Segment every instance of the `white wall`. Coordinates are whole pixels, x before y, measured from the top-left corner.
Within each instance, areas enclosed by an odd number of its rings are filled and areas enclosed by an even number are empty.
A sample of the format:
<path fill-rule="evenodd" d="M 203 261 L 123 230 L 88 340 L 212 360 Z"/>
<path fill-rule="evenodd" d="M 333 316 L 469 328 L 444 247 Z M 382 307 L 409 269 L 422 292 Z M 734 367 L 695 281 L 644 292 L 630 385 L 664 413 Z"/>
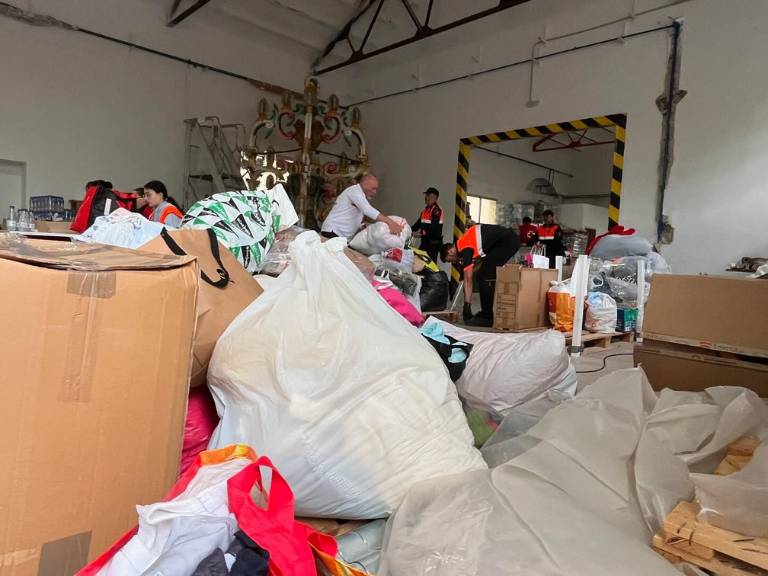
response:
<path fill-rule="evenodd" d="M 77 33 L 56 28 L 34 27 L 0 16 L 0 144 L 0 159 L 27 162 L 27 196 L 52 194 L 81 199 L 85 181 L 96 178 L 110 179 L 119 189 L 131 189 L 153 178 L 165 181 L 172 194 L 181 199 L 184 152 L 184 118 L 218 114 L 224 122 L 241 122 L 249 126 L 257 116 L 257 102 L 264 95 L 247 82 L 189 67 L 184 64 Z M 309 60 L 266 45 L 231 33 L 217 21 L 209 21 L 200 13 L 172 30 L 164 26 L 168 3 L 149 0 L 74 0 L 66 2 L 43 0 L 17 2 L 18 6 L 50 14 L 76 24 L 205 63 L 300 90 Z"/>
<path fill-rule="evenodd" d="M 662 122 L 654 100 L 664 92 L 669 43 L 669 32 L 659 32 L 570 53 L 542 61 L 535 74 L 535 95 L 540 105 L 528 108 L 528 66 L 518 66 L 361 106 L 372 162 L 383 176 L 379 203 L 387 210 L 415 214 L 421 198 L 413 192 L 434 184 L 442 190 L 454 190 L 458 139 L 467 136 L 612 113 L 628 113 L 621 223 L 655 239 L 657 178 Z M 671 17 L 683 17 L 681 88 L 689 94 L 678 106 L 675 157 L 665 208 L 675 229 L 674 243 L 662 249 L 676 271 L 717 273 L 744 254 L 768 254 L 765 218 L 768 206 L 764 185 L 768 131 L 761 129 L 768 119 L 768 78 L 764 73 L 763 55 L 768 44 L 768 3 L 763 0 L 691 0 L 628 22 L 628 33 L 669 24 Z M 350 101 L 364 99 L 527 58 L 537 38 L 571 32 L 627 15 L 632 2 L 613 0 L 535 0 L 449 33 L 324 76 Z M 550 43 L 541 50 L 545 53 L 622 35 L 624 24 L 615 25 Z M 637 12 L 669 3 L 663 0 L 637 0 Z"/>
<path fill-rule="evenodd" d="M 18 209 L 23 205 L 25 178 L 25 168 L 24 164 L 12 162 L 8 162 L 0 159 L 0 222 L 4 219 L 8 218 L 10 206 L 13 206 Z"/>

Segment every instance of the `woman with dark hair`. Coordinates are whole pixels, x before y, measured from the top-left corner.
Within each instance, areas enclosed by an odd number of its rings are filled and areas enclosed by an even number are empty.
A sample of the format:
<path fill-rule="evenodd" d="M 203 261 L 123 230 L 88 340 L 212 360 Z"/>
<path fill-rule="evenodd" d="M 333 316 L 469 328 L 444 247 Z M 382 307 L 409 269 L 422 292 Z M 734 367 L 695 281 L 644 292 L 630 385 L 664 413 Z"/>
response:
<path fill-rule="evenodd" d="M 177 202 L 169 196 L 165 186 L 161 181 L 153 180 L 144 185 L 144 196 L 148 204 L 152 209 L 151 221 L 160 223 L 170 228 L 179 228 L 183 219 L 183 215 Z"/>

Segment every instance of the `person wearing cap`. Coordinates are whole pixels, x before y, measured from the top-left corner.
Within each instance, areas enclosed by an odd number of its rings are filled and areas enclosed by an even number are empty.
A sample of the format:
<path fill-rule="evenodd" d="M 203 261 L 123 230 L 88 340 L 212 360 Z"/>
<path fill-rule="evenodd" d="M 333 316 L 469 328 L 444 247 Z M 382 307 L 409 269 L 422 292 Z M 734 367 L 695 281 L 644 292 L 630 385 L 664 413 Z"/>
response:
<path fill-rule="evenodd" d="M 546 247 L 546 254 L 550 262 L 550 269 L 555 267 L 556 256 L 565 256 L 565 248 L 563 240 L 563 230 L 555 221 L 554 212 L 548 209 L 543 212 L 543 218 L 544 222 L 538 228 L 538 243 Z"/>
<path fill-rule="evenodd" d="M 414 236 L 421 236 L 421 249 L 428 253 L 431 259 L 436 262 L 442 245 L 443 229 L 444 218 L 442 209 L 437 203 L 439 196 L 439 192 L 435 187 L 430 187 L 424 192 L 425 200 L 425 207 L 422 211 L 417 221 L 413 224 L 412 229 Z"/>

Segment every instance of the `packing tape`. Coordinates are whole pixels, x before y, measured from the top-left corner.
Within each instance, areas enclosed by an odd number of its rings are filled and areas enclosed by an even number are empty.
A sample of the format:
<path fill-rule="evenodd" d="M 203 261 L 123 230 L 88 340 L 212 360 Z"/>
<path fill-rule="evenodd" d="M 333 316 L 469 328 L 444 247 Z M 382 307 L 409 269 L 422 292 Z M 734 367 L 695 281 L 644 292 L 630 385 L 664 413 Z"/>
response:
<path fill-rule="evenodd" d="M 87 564 L 91 540 L 92 532 L 88 531 L 66 537 L 43 544 L 40 555 L 37 576 L 70 576 L 76 573 Z"/>
<path fill-rule="evenodd" d="M 67 278 L 67 293 L 93 298 L 106 299 L 112 298 L 116 292 L 116 272 L 112 271 L 69 271 Z"/>
<path fill-rule="evenodd" d="M 31 548 L 29 549 L 19 550 L 0 554 L 0 573 L 5 572 L 1 569 L 15 567 L 37 559 L 39 555 L 39 548 Z"/>

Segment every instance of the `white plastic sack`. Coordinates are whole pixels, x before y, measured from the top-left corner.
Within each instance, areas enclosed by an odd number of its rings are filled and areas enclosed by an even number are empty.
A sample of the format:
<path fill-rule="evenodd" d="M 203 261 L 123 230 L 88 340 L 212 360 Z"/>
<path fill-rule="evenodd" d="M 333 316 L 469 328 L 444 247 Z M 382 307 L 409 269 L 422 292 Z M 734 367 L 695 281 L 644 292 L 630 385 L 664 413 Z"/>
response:
<path fill-rule="evenodd" d="M 87 243 L 98 243 L 133 249 L 138 248 L 158 236 L 164 228 L 163 224 L 150 221 L 140 214 L 129 211 L 123 208 L 119 208 L 108 215 L 97 217 L 93 225 L 81 234 L 74 237 L 75 240 Z"/>
<path fill-rule="evenodd" d="M 652 252 L 653 248 L 650 242 L 640 235 L 635 234 L 630 236 L 616 235 L 608 235 L 599 240 L 592 249 L 590 256 L 599 259 L 608 260 L 619 257 L 632 256 L 645 256 Z"/>
<path fill-rule="evenodd" d="M 398 248 L 403 249 L 412 232 L 408 222 L 404 219 L 398 216 L 390 216 L 391 219 L 397 223 L 403 225 L 403 229 L 398 236 L 391 233 L 386 223 L 382 222 L 376 222 L 367 226 L 367 227 L 356 234 L 350 243 L 350 248 L 368 256 L 386 251 L 393 248 Z"/>
<path fill-rule="evenodd" d="M 612 297 L 605 293 L 597 292 L 589 292 L 587 299 L 587 308 L 585 322 L 585 328 L 591 332 L 602 333 L 612 333 L 616 331 L 617 317 L 617 306 L 616 302 Z"/>
<path fill-rule="evenodd" d="M 576 389 L 577 378 L 566 351 L 564 334 L 551 330 L 528 333 L 489 333 L 469 331 L 430 316 L 426 324 L 439 323 L 445 334 L 474 346 L 463 374 L 457 383 L 458 392 L 473 408 L 500 413 L 546 394 L 548 390 L 555 389 L 574 394 Z"/>
<path fill-rule="evenodd" d="M 415 482 L 438 476 L 486 468 L 479 452 L 472 447 L 472 439 L 456 391 L 439 356 L 425 339 L 395 311 L 391 309 L 343 252 L 346 240 L 339 238 L 322 243 L 315 232 L 304 232 L 291 245 L 292 264 L 230 326 L 217 343 L 207 377 L 222 419 L 212 438 L 211 448 L 246 442 L 260 454 L 269 456 L 290 484 L 295 494 L 297 515 L 364 519 L 385 517 L 398 506 L 406 490 Z"/>
<path fill-rule="evenodd" d="M 219 464 L 201 467 L 182 494 L 170 501 L 137 507 L 139 518 L 138 533 L 129 540 L 99 572 L 99 576 L 141 576 L 147 574 L 167 576 L 188 576 L 194 572 L 200 562 L 216 549 L 228 550 L 238 526 L 235 516 L 229 511 L 226 481 L 249 465 L 251 461 L 245 458 L 236 458 Z"/>

